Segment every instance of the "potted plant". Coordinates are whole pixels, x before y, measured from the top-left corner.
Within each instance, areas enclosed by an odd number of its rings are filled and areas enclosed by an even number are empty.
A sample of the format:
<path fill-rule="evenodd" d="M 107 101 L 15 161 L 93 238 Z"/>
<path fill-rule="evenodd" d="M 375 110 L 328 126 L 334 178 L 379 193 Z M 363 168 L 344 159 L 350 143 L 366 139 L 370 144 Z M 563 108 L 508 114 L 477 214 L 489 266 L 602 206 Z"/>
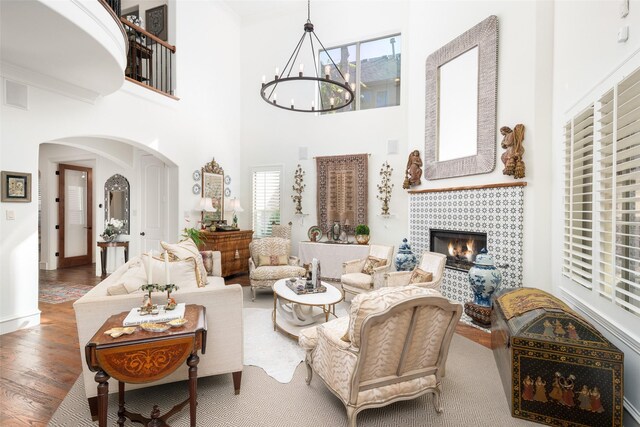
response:
<path fill-rule="evenodd" d="M 355 231 L 355 235 L 356 241 L 360 244 L 368 244 L 370 238 L 369 233 L 370 235 L 370 230 L 368 226 L 364 224 L 360 224 L 356 226 Z"/>
<path fill-rule="evenodd" d="M 191 239 L 196 245 L 196 246 L 200 247 L 202 243 L 206 240 L 206 237 L 202 231 L 195 228 L 184 228 L 182 233 L 182 237 L 185 239 Z"/>

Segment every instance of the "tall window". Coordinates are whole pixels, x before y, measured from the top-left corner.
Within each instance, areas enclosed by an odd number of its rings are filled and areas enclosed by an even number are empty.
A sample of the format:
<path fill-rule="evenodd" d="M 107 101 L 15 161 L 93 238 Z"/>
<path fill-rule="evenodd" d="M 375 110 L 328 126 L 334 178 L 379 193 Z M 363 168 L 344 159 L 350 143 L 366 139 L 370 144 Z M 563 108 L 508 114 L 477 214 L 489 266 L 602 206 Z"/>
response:
<path fill-rule="evenodd" d="M 565 125 L 565 218 L 563 274 L 574 282 L 586 287 L 626 311 L 640 316 L 640 68 L 624 79 L 604 94 L 593 104 Z"/>
<path fill-rule="evenodd" d="M 253 178 L 253 228 L 255 237 L 259 238 L 271 235 L 273 223 L 280 224 L 281 199 L 282 189 L 282 176 L 283 174 L 281 166 L 273 166 L 271 167 L 261 167 L 253 168 L 252 174 Z"/>
<path fill-rule="evenodd" d="M 327 51 L 344 76 L 349 73 L 349 80 L 355 88 L 355 101 L 347 107 L 334 111 L 340 112 L 400 105 L 401 53 L 401 34 L 376 39 L 352 43 L 327 49 Z M 328 85 L 322 85 L 320 96 L 323 105 L 330 105 L 330 98 L 345 97 L 345 91 L 341 89 L 337 90 Z M 319 74 L 323 74 L 325 65 L 332 65 L 328 58 L 324 51 L 321 51 L 319 57 Z M 340 77 L 333 65 L 330 78 L 338 80 Z"/>

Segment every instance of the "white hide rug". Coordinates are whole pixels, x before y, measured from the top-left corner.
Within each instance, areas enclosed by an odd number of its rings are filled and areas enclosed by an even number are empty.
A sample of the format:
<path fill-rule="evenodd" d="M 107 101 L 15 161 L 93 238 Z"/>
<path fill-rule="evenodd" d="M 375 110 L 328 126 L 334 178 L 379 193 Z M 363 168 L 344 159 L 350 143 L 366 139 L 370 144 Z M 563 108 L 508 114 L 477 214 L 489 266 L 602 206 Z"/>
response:
<path fill-rule="evenodd" d="M 289 383 L 292 379 L 296 368 L 305 359 L 305 351 L 298 345 L 297 341 L 287 337 L 281 333 L 274 331 L 272 320 L 272 310 L 263 308 L 243 308 L 244 347 L 244 365 L 250 365 L 260 367 L 271 377 L 281 383 Z"/>

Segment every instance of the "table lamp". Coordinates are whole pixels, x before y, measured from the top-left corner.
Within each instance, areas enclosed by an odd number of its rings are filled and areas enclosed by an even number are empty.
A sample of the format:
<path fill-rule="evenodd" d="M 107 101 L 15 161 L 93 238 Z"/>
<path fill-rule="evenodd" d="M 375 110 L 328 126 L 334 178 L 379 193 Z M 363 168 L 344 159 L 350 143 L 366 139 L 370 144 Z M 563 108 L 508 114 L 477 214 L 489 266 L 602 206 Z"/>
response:
<path fill-rule="evenodd" d="M 241 207 L 239 199 L 234 197 L 234 198 L 230 200 L 229 205 L 229 210 L 234 212 L 233 213 L 233 221 L 232 225 L 234 228 L 238 228 L 238 221 L 236 213 L 238 212 L 242 212 L 245 210 Z"/>
<path fill-rule="evenodd" d="M 202 197 L 199 203 L 199 207 L 201 211 L 201 228 L 204 229 L 205 225 L 204 220 L 205 212 L 215 212 L 218 210 L 217 209 L 213 207 L 212 200 L 210 197 Z"/>

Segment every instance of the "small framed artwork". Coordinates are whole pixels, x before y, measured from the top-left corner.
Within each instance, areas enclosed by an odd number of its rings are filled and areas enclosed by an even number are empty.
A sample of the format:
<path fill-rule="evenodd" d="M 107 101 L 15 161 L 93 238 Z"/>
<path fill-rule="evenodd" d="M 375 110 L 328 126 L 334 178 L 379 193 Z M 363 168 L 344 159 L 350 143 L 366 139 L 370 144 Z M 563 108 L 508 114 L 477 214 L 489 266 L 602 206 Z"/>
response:
<path fill-rule="evenodd" d="M 145 11 L 145 18 L 146 30 L 159 38 L 164 41 L 167 41 L 167 5 L 162 5 L 157 7 L 152 8 Z"/>
<path fill-rule="evenodd" d="M 31 173 L 26 173 L 3 171 L 1 173 L 1 183 L 2 187 L 1 192 L 1 202 L 31 202 Z"/>

